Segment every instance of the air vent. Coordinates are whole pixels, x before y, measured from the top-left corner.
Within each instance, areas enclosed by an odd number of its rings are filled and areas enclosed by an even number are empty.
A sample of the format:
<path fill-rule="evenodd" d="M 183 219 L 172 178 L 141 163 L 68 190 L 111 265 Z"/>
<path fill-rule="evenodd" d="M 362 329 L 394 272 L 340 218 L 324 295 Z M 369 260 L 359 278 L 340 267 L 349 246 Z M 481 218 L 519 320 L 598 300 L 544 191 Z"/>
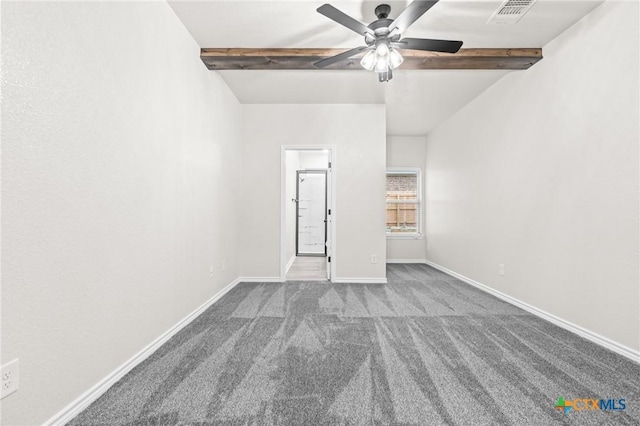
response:
<path fill-rule="evenodd" d="M 513 24 L 519 21 L 529 10 L 535 2 L 537 0 L 506 0 L 492 15 L 487 22 L 487 24 Z"/>

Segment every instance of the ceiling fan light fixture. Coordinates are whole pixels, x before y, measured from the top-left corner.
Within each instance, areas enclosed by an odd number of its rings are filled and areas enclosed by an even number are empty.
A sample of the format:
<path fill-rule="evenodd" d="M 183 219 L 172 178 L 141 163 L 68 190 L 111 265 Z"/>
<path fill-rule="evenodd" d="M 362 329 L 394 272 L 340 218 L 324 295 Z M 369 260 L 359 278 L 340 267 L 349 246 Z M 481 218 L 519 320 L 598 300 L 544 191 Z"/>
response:
<path fill-rule="evenodd" d="M 389 54 L 389 64 L 392 69 L 394 69 L 398 67 L 402 64 L 404 60 L 403 58 L 397 50 L 393 49 L 392 48 Z"/>
<path fill-rule="evenodd" d="M 321 68 L 348 59 L 368 49 L 360 62 L 362 67 L 367 70 L 372 70 L 378 73 L 379 81 L 386 82 L 392 79 L 392 70 L 398 68 L 403 62 L 403 56 L 393 47 L 399 47 L 403 49 L 451 53 L 457 53 L 462 45 L 461 41 L 414 38 L 402 38 L 402 33 L 440 0 L 414 0 L 394 19 L 389 18 L 391 7 L 387 4 L 378 5 L 374 11 L 378 19 L 366 25 L 329 4 L 324 4 L 317 9 L 319 13 L 364 37 L 365 46 L 354 48 L 314 63 L 314 67 Z M 512 1 L 531 1 L 529 0 L 508 0 Z"/>
<path fill-rule="evenodd" d="M 376 58 L 375 67 L 375 71 L 379 73 L 383 73 L 387 71 L 388 71 L 389 68 L 388 57 L 384 56 L 377 56 Z"/>
<path fill-rule="evenodd" d="M 374 50 L 370 50 L 365 54 L 360 63 L 363 68 L 370 71 L 373 70 L 376 64 L 376 55 Z"/>

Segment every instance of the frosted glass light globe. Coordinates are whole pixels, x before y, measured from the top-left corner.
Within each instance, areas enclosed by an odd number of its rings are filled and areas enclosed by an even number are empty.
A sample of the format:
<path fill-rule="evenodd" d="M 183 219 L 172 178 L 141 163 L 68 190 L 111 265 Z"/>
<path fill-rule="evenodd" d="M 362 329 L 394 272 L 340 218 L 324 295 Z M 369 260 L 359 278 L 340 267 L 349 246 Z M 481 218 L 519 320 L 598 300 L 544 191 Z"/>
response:
<path fill-rule="evenodd" d="M 391 69 L 394 69 L 400 66 L 404 60 L 402 56 L 395 49 L 391 49 L 389 56 L 389 62 Z"/>
<path fill-rule="evenodd" d="M 387 56 L 389 53 L 389 48 L 387 44 L 385 43 L 380 43 L 376 48 L 376 54 L 381 57 L 383 56 Z"/>
<path fill-rule="evenodd" d="M 365 54 L 360 63 L 363 68 L 367 70 L 373 70 L 375 66 L 376 62 L 376 55 L 374 50 L 370 50 Z"/>

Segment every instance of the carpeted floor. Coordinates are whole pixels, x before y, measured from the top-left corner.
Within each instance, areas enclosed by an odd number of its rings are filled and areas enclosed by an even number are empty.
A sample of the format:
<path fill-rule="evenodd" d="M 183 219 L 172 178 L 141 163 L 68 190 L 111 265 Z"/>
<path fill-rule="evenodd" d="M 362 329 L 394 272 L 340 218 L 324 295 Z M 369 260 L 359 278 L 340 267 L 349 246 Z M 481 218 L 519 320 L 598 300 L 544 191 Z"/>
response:
<path fill-rule="evenodd" d="M 333 284 L 326 282 L 241 283 L 109 390 L 69 424 L 76 425 L 367 425 L 469 425 L 640 424 L 640 365 L 634 363 L 427 266 L 423 265 L 388 265 L 388 284 Z M 554 408 L 558 398 L 625 399 L 626 411 L 571 410 L 566 414 Z"/>

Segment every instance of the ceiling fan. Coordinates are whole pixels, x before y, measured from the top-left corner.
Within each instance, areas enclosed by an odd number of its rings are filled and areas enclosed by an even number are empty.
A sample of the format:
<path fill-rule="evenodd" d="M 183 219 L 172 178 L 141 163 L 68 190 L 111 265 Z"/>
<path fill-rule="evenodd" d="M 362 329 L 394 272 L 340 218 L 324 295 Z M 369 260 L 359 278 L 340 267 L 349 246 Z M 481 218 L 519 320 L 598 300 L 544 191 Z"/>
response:
<path fill-rule="evenodd" d="M 362 52 L 367 51 L 360 61 L 364 69 L 377 71 L 380 82 L 389 81 L 393 76 L 393 70 L 402 64 L 403 59 L 397 49 L 405 49 L 454 53 L 458 52 L 464 42 L 445 40 L 410 38 L 401 38 L 406 29 L 439 1 L 437 0 L 415 0 L 406 7 L 395 20 L 388 18 L 391 8 L 388 4 L 380 4 L 375 9 L 375 14 L 378 19 L 366 26 L 362 23 L 329 4 L 324 4 L 318 8 L 317 12 L 352 30 L 364 36 L 365 45 L 351 49 L 339 54 L 314 63 L 315 67 L 322 68 L 347 59 Z"/>

